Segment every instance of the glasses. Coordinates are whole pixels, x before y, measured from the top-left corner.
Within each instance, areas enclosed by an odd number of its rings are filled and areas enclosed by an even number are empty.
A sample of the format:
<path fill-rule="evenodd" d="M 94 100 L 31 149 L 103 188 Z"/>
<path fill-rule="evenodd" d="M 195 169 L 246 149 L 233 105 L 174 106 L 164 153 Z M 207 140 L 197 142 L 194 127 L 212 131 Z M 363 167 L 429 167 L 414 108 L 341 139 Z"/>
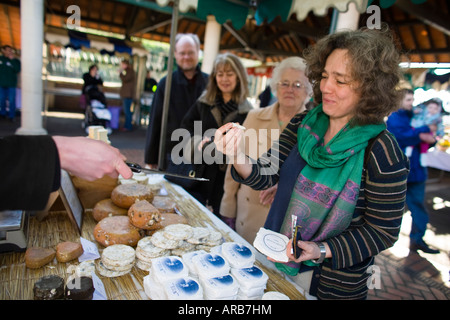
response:
<path fill-rule="evenodd" d="M 299 90 L 304 87 L 306 87 L 300 82 L 294 82 L 291 84 L 290 82 L 286 81 L 282 82 L 279 82 L 277 83 L 278 87 L 282 88 L 283 89 L 293 88 L 291 89 L 295 90 Z"/>

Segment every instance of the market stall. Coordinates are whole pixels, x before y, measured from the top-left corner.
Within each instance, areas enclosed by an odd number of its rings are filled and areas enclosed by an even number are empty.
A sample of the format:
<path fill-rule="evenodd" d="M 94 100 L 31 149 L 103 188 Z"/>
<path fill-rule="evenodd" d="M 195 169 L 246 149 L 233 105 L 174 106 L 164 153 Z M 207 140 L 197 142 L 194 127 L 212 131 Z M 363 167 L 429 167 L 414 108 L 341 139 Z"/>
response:
<path fill-rule="evenodd" d="M 192 197 L 182 188 L 165 180 L 162 176 L 158 175 L 149 175 L 149 183 L 156 184 L 161 188 L 157 192 L 160 196 L 167 197 L 174 201 L 177 209 L 175 214 L 181 215 L 187 220 L 187 224 L 193 227 L 202 227 L 221 233 L 223 243 L 234 242 L 250 247 L 256 258 L 254 265 L 260 268 L 268 277 L 265 291 L 276 291 L 284 294 L 293 300 L 305 300 L 302 289 L 295 284 L 276 269 L 272 262 L 268 261 L 266 257 L 255 250 L 252 246 Z M 69 218 L 66 210 L 51 211 L 40 222 L 36 215 L 29 218 L 28 247 L 55 248 L 59 243 L 69 241 L 79 243 L 82 238 L 94 243 L 101 255 L 106 248 L 95 240 L 94 229 L 98 223 L 93 216 L 92 203 L 103 197 L 108 193 L 108 184 L 103 184 L 103 191 L 95 193 L 88 199 L 81 199 L 84 209 L 83 219 L 80 233 Z M 66 281 L 80 263 L 77 259 L 67 262 L 60 262 L 56 259 L 39 268 L 32 269 L 26 266 L 25 259 L 25 252 L 0 253 L 0 300 L 21 300 L 34 299 L 33 287 L 38 280 L 47 275 L 57 275 Z M 133 300 L 150 299 L 144 289 L 144 279 L 150 273 L 134 265 L 131 271 L 121 276 L 111 277 L 101 275 L 96 268 L 95 276 L 101 280 L 100 288 L 96 287 L 96 292 L 104 293 L 104 299 L 113 300 Z M 101 294 L 96 294 L 97 299 L 103 298 Z M 109 188 L 113 188 L 115 184 L 109 184 Z M 74 181 L 75 186 L 79 183 Z M 56 202 L 54 207 L 58 208 Z"/>
<path fill-rule="evenodd" d="M 426 155 L 426 163 L 428 167 L 436 168 L 437 169 L 450 172 L 450 149 L 448 149 L 444 151 L 437 148 L 431 148 Z"/>

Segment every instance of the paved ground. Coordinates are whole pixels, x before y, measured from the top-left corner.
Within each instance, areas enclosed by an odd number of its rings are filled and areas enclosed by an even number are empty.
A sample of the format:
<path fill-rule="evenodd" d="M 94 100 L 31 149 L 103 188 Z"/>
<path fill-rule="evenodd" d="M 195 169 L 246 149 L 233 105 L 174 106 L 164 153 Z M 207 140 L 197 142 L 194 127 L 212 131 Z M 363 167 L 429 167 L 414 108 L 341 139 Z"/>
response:
<path fill-rule="evenodd" d="M 376 262 L 372 278 L 375 282 L 369 294 L 368 300 L 450 300 L 450 173 L 446 172 L 441 181 L 427 184 L 426 201 L 430 215 L 429 227 L 425 236 L 425 241 L 434 247 L 440 249 L 441 253 L 436 255 L 412 252 L 409 249 L 409 232 L 411 224 L 411 219 L 408 211 L 404 216 L 400 237 L 394 247 L 384 251 L 376 257 Z M 144 164 L 143 151 L 145 139 L 146 129 L 142 127 L 130 132 L 113 132 L 110 136 L 111 144 L 121 150 L 131 161 Z M 86 135 L 81 126 L 82 114 L 66 114 L 50 113 L 45 122 L 45 127 L 50 135 L 62 135 L 73 136 Z M 4 119 L 0 119 L 0 137 L 14 133 L 20 125 L 20 116 L 14 124 Z M 437 170 L 430 169 L 430 178 L 437 178 L 438 174 Z"/>

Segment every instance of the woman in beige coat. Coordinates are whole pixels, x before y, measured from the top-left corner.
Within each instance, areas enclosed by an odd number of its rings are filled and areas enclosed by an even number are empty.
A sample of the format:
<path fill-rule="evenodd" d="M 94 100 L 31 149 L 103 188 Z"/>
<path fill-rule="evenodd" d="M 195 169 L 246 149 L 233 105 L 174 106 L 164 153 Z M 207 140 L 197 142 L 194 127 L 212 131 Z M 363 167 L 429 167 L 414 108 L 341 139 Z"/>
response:
<path fill-rule="evenodd" d="M 277 97 L 278 101 L 269 107 L 253 110 L 249 112 L 243 125 L 246 129 L 244 141 L 246 154 L 255 159 L 259 157 L 269 149 L 274 141 L 278 139 L 280 134 L 294 115 L 303 111 L 312 94 L 312 88 L 305 74 L 306 65 L 300 57 L 291 57 L 284 60 L 273 70 L 271 88 Z M 260 227 L 264 225 L 269 209 L 276 191 L 277 186 L 263 191 L 257 191 L 245 185 L 241 185 L 232 179 L 229 166 L 226 173 L 224 187 L 224 195 L 221 202 L 220 213 L 227 221 L 231 221 L 236 230 L 243 238 L 252 243 Z"/>

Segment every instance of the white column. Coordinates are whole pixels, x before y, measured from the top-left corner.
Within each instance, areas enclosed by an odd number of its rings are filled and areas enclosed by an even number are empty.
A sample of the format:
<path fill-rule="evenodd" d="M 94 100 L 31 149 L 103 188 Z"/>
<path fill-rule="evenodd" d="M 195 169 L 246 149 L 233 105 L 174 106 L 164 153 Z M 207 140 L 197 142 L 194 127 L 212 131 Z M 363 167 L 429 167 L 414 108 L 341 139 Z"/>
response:
<path fill-rule="evenodd" d="M 348 5 L 348 11 L 346 12 L 340 12 L 338 16 L 336 27 L 336 33 L 337 31 L 346 30 L 357 30 L 358 28 L 359 17 L 360 15 L 357 9 L 355 4 L 353 2 L 349 2 Z"/>
<path fill-rule="evenodd" d="M 22 94 L 21 127 L 17 130 L 16 134 L 29 135 L 35 135 L 48 134 L 42 125 L 43 87 L 41 74 L 42 74 L 43 33 L 44 9 L 43 0 L 21 0 L 20 7 L 21 29 L 21 82 Z"/>
<path fill-rule="evenodd" d="M 219 51 L 221 30 L 221 25 L 218 23 L 213 15 L 208 15 L 207 20 L 205 33 L 204 46 L 203 58 L 202 67 L 202 71 L 206 73 L 211 73 L 213 67 L 214 61 Z"/>

